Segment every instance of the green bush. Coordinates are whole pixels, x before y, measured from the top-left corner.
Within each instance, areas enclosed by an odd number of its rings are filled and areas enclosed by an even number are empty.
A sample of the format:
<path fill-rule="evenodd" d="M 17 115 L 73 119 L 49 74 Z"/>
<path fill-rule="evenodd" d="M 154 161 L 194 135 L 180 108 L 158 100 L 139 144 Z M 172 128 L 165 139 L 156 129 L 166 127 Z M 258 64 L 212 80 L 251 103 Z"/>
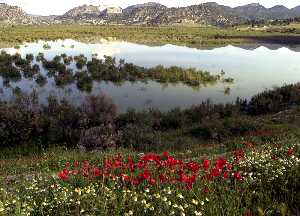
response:
<path fill-rule="evenodd" d="M 250 101 L 248 105 L 248 112 L 255 115 L 271 113 L 278 112 L 288 108 L 289 107 L 295 105 L 299 105 L 300 103 L 300 84 L 295 84 L 297 85 L 286 85 L 282 87 L 273 89 L 274 90 L 268 90 L 261 93 L 253 97 Z"/>
<path fill-rule="evenodd" d="M 31 117 L 27 112 L 20 109 L 14 105 L 7 104 L 3 103 L 0 103 L 0 145 L 1 147 L 8 146 L 13 146 L 19 143 L 27 141 L 29 139 L 33 129 L 30 123 Z"/>

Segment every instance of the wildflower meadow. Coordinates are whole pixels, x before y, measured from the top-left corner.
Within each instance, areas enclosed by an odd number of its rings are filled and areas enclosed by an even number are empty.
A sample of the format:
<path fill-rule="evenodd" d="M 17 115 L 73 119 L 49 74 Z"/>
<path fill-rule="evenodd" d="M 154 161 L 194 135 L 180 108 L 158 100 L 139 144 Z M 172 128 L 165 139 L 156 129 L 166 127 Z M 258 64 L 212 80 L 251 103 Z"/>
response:
<path fill-rule="evenodd" d="M 274 148 L 269 145 L 257 147 L 248 141 L 243 143 L 243 147 L 223 155 L 179 159 L 170 152 L 156 153 L 134 153 L 130 152 L 106 154 L 87 160 L 62 159 L 57 161 L 51 158 L 38 165 L 42 171 L 38 173 L 6 176 L 2 181 L 0 192 L 0 215 L 182 215 L 193 215 L 197 216 L 206 215 L 291 215 L 298 210 L 299 198 L 299 183 L 295 179 L 299 178 L 300 153 L 299 144 L 285 145 L 278 145 Z"/>

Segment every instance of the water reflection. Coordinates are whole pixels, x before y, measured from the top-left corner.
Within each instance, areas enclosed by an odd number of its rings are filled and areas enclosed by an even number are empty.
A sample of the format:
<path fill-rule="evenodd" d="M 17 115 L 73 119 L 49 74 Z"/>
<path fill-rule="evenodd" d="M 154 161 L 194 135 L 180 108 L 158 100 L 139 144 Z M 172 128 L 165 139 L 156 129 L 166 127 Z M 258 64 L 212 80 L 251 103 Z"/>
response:
<path fill-rule="evenodd" d="M 114 41 L 113 42 L 103 41 L 95 44 L 83 43 L 72 40 L 60 40 L 53 42 L 48 42 L 40 41 L 37 43 L 29 43 L 22 45 L 19 49 L 11 48 L 3 49 L 11 54 L 20 53 L 22 57 L 29 53 L 36 55 L 41 52 L 44 53 L 46 59 L 51 59 L 57 55 L 65 54 L 74 56 L 84 54 L 89 60 L 93 57 L 101 58 L 105 55 L 112 56 L 145 67 L 152 67 L 160 64 L 167 67 L 175 65 L 187 68 L 193 67 L 198 69 L 206 70 L 218 75 L 222 69 L 225 71 L 227 76 L 234 78 L 235 83 L 229 86 L 219 83 L 215 85 L 210 85 L 197 89 L 193 89 L 183 84 L 172 85 L 167 83 L 163 85 L 153 81 L 148 81 L 147 83 L 139 82 L 134 83 L 126 81 L 118 85 L 108 82 L 94 82 L 91 94 L 95 94 L 101 92 L 111 95 L 115 102 L 120 108 L 123 111 L 130 107 L 141 109 L 155 107 L 165 110 L 176 107 L 188 107 L 208 99 L 213 101 L 222 103 L 234 101 L 237 97 L 248 98 L 264 89 L 300 81 L 300 46 L 283 47 L 275 44 L 229 46 L 223 47 L 204 49 L 198 49 L 172 45 L 168 45 L 153 47 L 131 43 Z M 11 88 L 7 88 L 3 83 L 3 79 L 0 76 L 0 93 L 1 99 L 7 100 L 12 98 L 12 88 L 19 87 L 26 92 L 30 92 L 35 87 L 43 101 L 50 93 L 61 98 L 66 97 L 75 103 L 80 103 L 82 99 L 87 93 L 82 92 L 77 89 L 75 84 L 71 84 L 67 85 L 62 88 L 57 88 L 53 80 L 49 79 L 45 86 L 41 87 L 36 84 L 34 80 L 23 79 L 15 83 L 11 83 Z M 49 45 L 50 49 L 43 48 L 46 43 Z M 70 67 L 75 67 L 71 63 Z"/>

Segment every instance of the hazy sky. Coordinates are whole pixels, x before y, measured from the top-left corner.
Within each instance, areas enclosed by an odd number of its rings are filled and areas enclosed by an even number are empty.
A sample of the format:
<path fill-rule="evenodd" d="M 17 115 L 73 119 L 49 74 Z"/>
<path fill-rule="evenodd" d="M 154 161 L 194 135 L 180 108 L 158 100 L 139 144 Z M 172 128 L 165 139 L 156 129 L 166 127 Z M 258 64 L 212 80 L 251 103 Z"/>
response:
<path fill-rule="evenodd" d="M 44 15 L 51 15 L 49 14 L 57 15 L 62 14 L 74 7 L 85 4 L 89 4 L 98 5 L 103 4 L 118 5 L 124 8 L 129 5 L 137 4 L 146 2 L 153 1 L 163 4 L 170 7 L 184 6 L 203 3 L 203 2 L 214 1 L 220 4 L 232 6 L 236 6 L 251 3 L 259 3 L 267 7 L 271 7 L 278 4 L 283 5 L 290 8 L 300 5 L 300 0 L 147 0 L 101 0 L 103 1 L 97 0 L 0 0 L 0 1 L 8 4 L 21 6 L 25 11 L 31 14 Z"/>

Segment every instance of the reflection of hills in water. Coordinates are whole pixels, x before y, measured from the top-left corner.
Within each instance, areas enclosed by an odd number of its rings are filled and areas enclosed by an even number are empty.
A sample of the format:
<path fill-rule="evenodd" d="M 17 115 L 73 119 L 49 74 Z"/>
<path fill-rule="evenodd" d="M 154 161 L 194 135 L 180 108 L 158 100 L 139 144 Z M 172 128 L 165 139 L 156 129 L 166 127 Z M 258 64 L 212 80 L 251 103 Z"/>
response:
<path fill-rule="evenodd" d="M 203 50 L 213 50 L 222 48 L 231 47 L 240 48 L 246 50 L 253 51 L 261 47 L 263 47 L 269 50 L 271 50 L 275 51 L 280 49 L 285 48 L 289 49 L 290 51 L 299 52 L 300 52 L 300 46 L 299 44 L 293 45 L 274 44 L 271 43 L 253 43 L 249 44 L 241 44 L 229 45 L 211 46 L 208 47 L 204 46 L 200 48 L 196 48 L 194 49 Z"/>
<path fill-rule="evenodd" d="M 185 68 L 195 68 L 212 72 L 214 74 L 219 74 L 222 70 L 226 72 L 226 76 L 234 78 L 235 82 L 228 88 L 222 84 L 201 86 L 201 89 L 193 89 L 182 84 L 174 85 L 166 83 L 158 83 L 154 81 L 133 83 L 129 82 L 119 83 L 110 83 L 108 82 L 94 83 L 91 94 L 98 94 L 102 92 L 111 96 L 120 109 L 124 111 L 130 107 L 141 109 L 148 107 L 160 108 L 162 110 L 168 110 L 172 108 L 179 107 L 186 108 L 199 103 L 208 99 L 218 103 L 225 103 L 234 101 L 237 97 L 244 98 L 248 98 L 266 89 L 286 84 L 299 82 L 299 75 L 300 67 L 299 63 L 300 53 L 300 45 L 291 46 L 286 45 L 262 43 L 256 44 L 225 45 L 222 47 L 212 47 L 192 48 L 168 44 L 151 46 L 143 44 L 138 44 L 121 41 L 103 41 L 99 40 L 99 43 L 85 43 L 73 40 L 61 40 L 49 42 L 41 41 L 38 43 L 27 43 L 17 48 L 4 49 L 11 54 L 19 53 L 24 57 L 29 53 L 36 55 L 40 52 L 44 53 L 47 59 L 51 59 L 56 55 L 60 55 L 63 53 L 73 56 L 83 54 L 90 59 L 94 57 L 102 59 L 104 55 L 113 56 L 118 60 L 123 59 L 134 64 L 148 68 L 160 64 L 168 67 L 176 65 Z M 11 88 L 6 88 L 3 84 L 2 78 L 0 76 L 0 99 L 12 98 L 12 88 L 19 87 L 26 92 L 31 92 L 33 87 L 39 91 L 41 97 L 44 98 L 50 94 L 56 95 L 60 98 L 67 97 L 76 104 L 80 103 L 82 96 L 87 93 L 79 91 L 75 85 L 71 84 L 62 88 L 56 88 L 53 79 L 48 79 L 48 83 L 42 88 L 36 85 L 34 80 L 22 80 L 17 83 L 11 83 Z M 43 45 L 48 42 L 51 49 L 44 49 Z M 76 67 L 73 63 L 70 67 Z"/>
<path fill-rule="evenodd" d="M 276 50 L 284 48 L 286 48 L 292 51 L 296 52 L 300 52 L 300 45 L 288 45 L 276 44 L 272 44 L 258 43 L 256 44 L 247 44 L 235 45 L 235 47 L 236 47 L 248 50 L 254 50 L 258 48 L 263 46 L 264 47 L 270 50 Z"/>

